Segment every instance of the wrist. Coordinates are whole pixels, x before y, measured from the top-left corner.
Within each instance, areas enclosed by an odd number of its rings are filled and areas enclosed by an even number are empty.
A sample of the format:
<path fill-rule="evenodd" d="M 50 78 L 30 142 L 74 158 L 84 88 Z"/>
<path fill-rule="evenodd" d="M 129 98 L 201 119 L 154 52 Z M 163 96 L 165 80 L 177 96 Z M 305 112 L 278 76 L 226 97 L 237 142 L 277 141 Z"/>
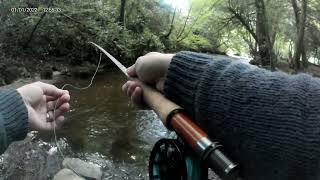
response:
<path fill-rule="evenodd" d="M 28 112 L 28 116 L 29 118 L 29 113 L 30 111 L 29 110 L 31 106 L 30 101 L 28 98 L 29 97 L 24 96 L 23 91 L 21 88 L 18 88 L 17 91 L 19 95 L 20 95 L 23 102 Z"/>
<path fill-rule="evenodd" d="M 23 93 L 23 89 L 19 88 L 18 87 L 17 91 L 19 95 L 20 95 L 23 102 L 27 111 L 27 119 L 28 125 L 30 128 L 30 123 L 29 121 L 30 117 L 30 113 L 32 109 L 32 107 L 30 103 L 30 99 L 29 101 L 28 97 L 24 96 Z"/>
<path fill-rule="evenodd" d="M 159 78 L 157 82 L 156 87 L 159 91 L 163 93 L 164 91 L 164 84 L 167 78 L 167 76 L 170 64 L 172 60 L 175 55 L 176 54 L 164 54 L 165 57 L 163 59 L 163 65 L 162 69 L 164 70 L 163 75 L 163 76 Z"/>

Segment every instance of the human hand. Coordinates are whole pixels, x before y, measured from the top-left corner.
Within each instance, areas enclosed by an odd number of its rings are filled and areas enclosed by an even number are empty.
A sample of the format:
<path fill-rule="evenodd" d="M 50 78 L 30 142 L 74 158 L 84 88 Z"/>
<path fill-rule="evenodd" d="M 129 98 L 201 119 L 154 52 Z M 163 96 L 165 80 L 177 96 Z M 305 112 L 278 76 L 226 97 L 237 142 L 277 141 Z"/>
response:
<path fill-rule="evenodd" d="M 64 118 L 65 113 L 69 110 L 70 104 L 69 106 L 70 96 L 68 91 L 59 89 L 53 85 L 48 84 L 40 82 L 29 84 L 21 87 L 17 89 L 23 99 L 28 111 L 28 123 L 31 130 L 38 130 L 42 131 L 51 130 L 56 126 L 56 128 L 60 128 L 65 121 L 65 116 Z M 55 107 L 56 104 L 55 116 L 53 112 Z"/>
<path fill-rule="evenodd" d="M 130 77 L 136 77 L 145 83 L 149 85 L 154 87 L 161 92 L 163 92 L 163 88 L 165 80 L 169 65 L 174 54 L 164 54 L 155 52 L 151 52 L 137 59 L 136 63 L 127 69 L 127 72 Z M 146 107 L 142 97 L 143 93 L 142 89 L 137 82 L 133 81 L 128 81 L 122 86 L 122 90 L 130 97 L 134 104 L 141 108 Z"/>

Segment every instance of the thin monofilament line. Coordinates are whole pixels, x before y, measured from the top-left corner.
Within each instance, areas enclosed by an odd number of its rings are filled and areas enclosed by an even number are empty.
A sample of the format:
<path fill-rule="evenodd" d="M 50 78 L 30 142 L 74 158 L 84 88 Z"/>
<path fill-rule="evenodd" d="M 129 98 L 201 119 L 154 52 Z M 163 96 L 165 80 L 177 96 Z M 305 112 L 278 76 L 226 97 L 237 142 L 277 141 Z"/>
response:
<path fill-rule="evenodd" d="M 95 72 L 92 77 L 90 82 L 89 85 L 88 85 L 84 87 L 78 87 L 71 84 L 64 84 L 61 88 L 63 91 L 64 89 L 64 88 L 68 86 L 74 88 L 72 89 L 81 90 L 85 90 L 91 87 L 94 79 L 97 73 L 100 66 L 101 61 L 102 57 L 102 53 L 100 53 L 100 58 L 96 69 Z M 65 159 L 65 157 L 61 149 L 57 139 L 56 128 L 56 118 L 55 116 L 57 105 L 59 101 L 59 99 L 58 99 L 55 104 L 53 111 L 53 130 L 55 141 L 55 143 L 59 152 L 63 159 Z M 81 177 L 72 167 L 67 167 L 70 169 L 76 174 Z"/>

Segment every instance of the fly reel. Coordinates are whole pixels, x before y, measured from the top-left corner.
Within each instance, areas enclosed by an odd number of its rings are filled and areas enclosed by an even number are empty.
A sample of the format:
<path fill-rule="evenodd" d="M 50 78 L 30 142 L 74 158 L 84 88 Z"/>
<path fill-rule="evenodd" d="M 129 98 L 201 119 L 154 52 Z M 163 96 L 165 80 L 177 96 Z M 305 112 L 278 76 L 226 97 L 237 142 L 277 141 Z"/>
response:
<path fill-rule="evenodd" d="M 193 179 L 202 180 L 208 180 L 208 168 L 203 165 L 200 160 L 187 145 L 184 144 L 182 140 L 178 138 L 179 139 L 162 139 L 157 142 L 154 146 L 151 152 L 149 160 L 149 179 L 152 180 L 195 180 Z"/>

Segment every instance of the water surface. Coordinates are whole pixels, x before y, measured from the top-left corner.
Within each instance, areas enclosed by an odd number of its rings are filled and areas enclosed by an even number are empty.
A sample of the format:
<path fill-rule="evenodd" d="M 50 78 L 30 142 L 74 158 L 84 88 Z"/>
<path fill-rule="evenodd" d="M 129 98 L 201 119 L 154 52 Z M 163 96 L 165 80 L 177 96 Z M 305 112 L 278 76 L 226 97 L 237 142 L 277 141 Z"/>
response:
<path fill-rule="evenodd" d="M 64 138 L 70 149 L 68 154 L 93 161 L 98 161 L 99 164 L 107 168 L 109 162 L 116 164 L 120 164 L 125 167 L 126 165 L 141 169 L 136 175 L 146 174 L 147 165 L 149 153 L 153 145 L 160 137 L 165 136 L 167 132 L 158 118 L 152 111 L 146 110 L 139 110 L 131 103 L 129 98 L 121 91 L 122 84 L 126 81 L 125 77 L 119 72 L 110 72 L 105 74 L 97 76 L 89 89 L 79 91 L 71 88 L 67 87 L 71 95 L 71 110 L 67 117 L 69 121 L 63 129 L 58 132 L 58 138 Z M 88 80 L 84 80 L 69 78 L 63 78 L 57 84 L 57 86 L 67 83 L 82 87 L 88 85 Z M 103 160 L 106 160 L 104 164 Z"/>
<path fill-rule="evenodd" d="M 65 156 L 70 157 L 77 157 L 87 161 L 95 163 L 101 166 L 104 172 L 103 179 L 147 179 L 147 170 L 149 154 L 155 142 L 159 139 L 168 135 L 167 131 L 154 113 L 149 110 L 140 110 L 134 107 L 127 96 L 121 92 L 121 87 L 126 79 L 120 72 L 116 71 L 103 74 L 96 77 L 91 87 L 85 90 L 77 90 L 67 87 L 70 92 L 71 98 L 71 109 L 67 116 L 68 121 L 63 128 L 57 132 L 58 141 Z M 57 151 L 57 149 L 52 132 L 35 135 L 21 143 L 13 143 L 5 154 L 1 158 L 1 177 L 5 179 L 21 179 L 25 180 L 48 179 L 52 179 L 53 175 L 61 168 L 61 164 L 63 159 Z M 59 87 L 66 83 L 82 87 L 87 86 L 90 80 L 76 79 L 69 77 L 63 77 L 58 80 L 56 84 Z"/>

